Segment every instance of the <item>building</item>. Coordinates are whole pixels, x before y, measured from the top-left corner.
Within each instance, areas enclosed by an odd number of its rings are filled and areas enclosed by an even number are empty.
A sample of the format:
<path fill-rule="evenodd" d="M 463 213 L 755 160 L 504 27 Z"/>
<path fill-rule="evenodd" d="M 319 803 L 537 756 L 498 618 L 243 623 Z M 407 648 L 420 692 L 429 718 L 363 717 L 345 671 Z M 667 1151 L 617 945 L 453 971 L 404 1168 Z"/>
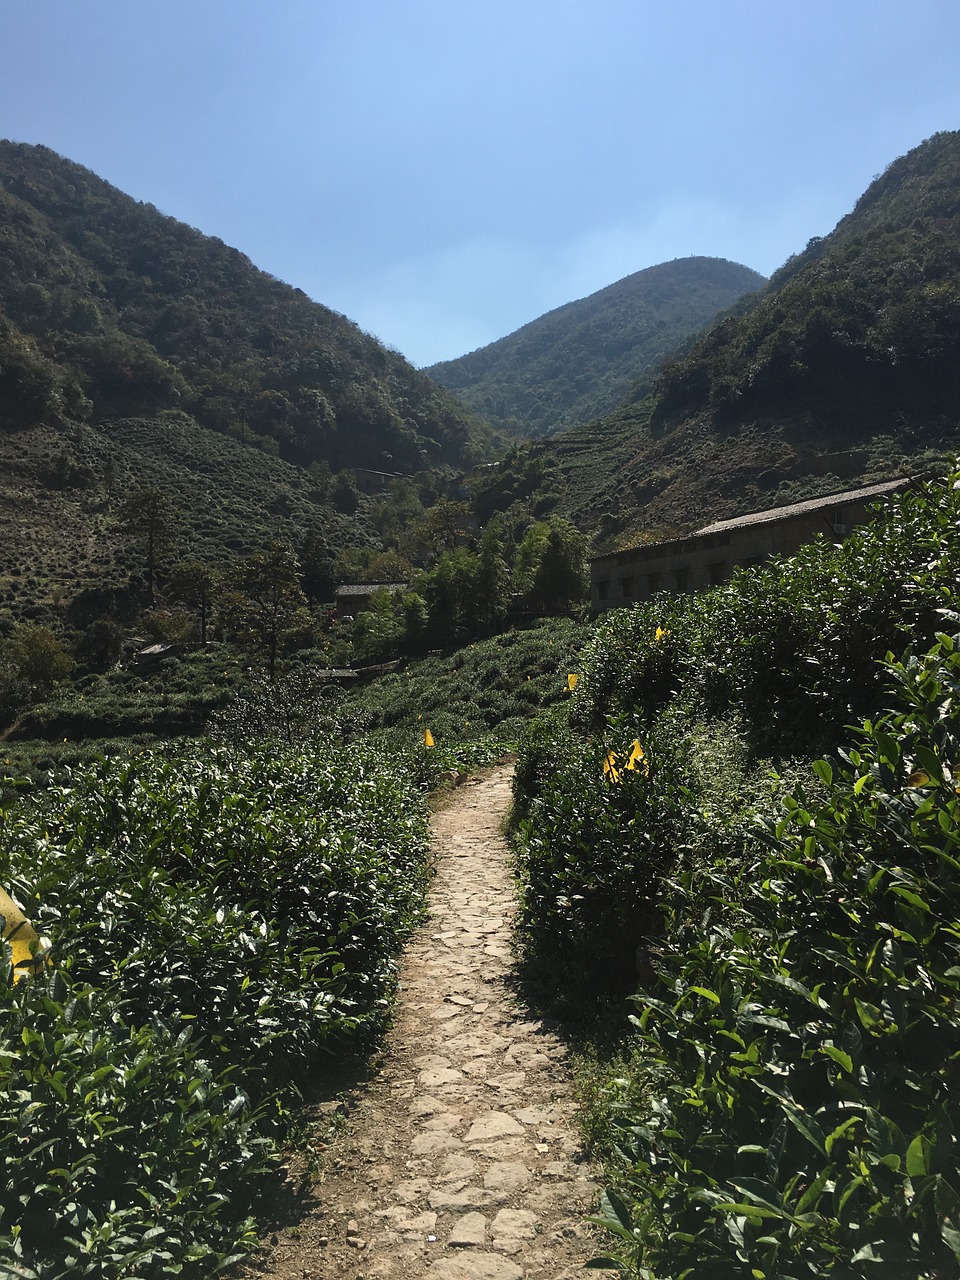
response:
<path fill-rule="evenodd" d="M 852 528 L 868 519 L 871 506 L 913 483 L 905 478 L 776 508 L 707 525 L 686 537 L 634 547 L 595 558 L 591 561 L 591 604 L 594 611 L 625 607 L 661 591 L 692 592 L 726 581 L 735 567 L 751 567 L 774 555 L 790 555 L 820 534 L 835 542 L 841 541 Z"/>
<path fill-rule="evenodd" d="M 364 468 L 354 468 L 354 475 L 358 491 L 369 496 L 381 496 L 389 493 L 391 485 L 397 480 L 410 478 L 408 476 L 398 473 L 391 473 Z"/>
<path fill-rule="evenodd" d="M 407 583 L 373 583 L 369 584 L 349 584 L 340 586 L 335 589 L 335 604 L 337 616 L 341 618 L 354 617 L 359 613 L 369 609 L 372 596 L 379 591 L 386 591 L 393 594 L 407 590 Z"/>

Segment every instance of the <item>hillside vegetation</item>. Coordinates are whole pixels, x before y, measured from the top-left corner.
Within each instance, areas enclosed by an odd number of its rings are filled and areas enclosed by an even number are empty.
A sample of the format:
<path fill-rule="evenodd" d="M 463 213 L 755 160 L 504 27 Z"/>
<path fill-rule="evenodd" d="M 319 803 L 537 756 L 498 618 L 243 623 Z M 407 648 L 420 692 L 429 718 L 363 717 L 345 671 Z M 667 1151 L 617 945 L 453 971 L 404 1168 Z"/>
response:
<path fill-rule="evenodd" d="M 714 325 L 684 356 L 668 361 L 651 393 L 555 440 L 529 447 L 511 467 L 562 473 L 559 511 L 609 544 L 645 533 L 658 534 L 920 469 L 960 442 L 958 415 L 960 324 L 960 132 L 939 133 L 888 166 L 833 232 L 815 240 L 774 275 L 768 285 Z"/>
<path fill-rule="evenodd" d="M 720 259 L 691 256 L 641 270 L 589 296 L 553 310 L 503 338 L 469 354 L 428 367 L 425 372 L 497 427 L 518 438 L 550 436 L 612 410 L 640 380 L 649 379 L 681 344 L 742 295 L 759 289 L 765 278 L 746 267 Z"/>
<path fill-rule="evenodd" d="M 18 974 L 0 964 L 0 1104 L 4 1190 L 0 1206 L 0 1254 L 13 1274 L 38 1280 L 209 1275 L 246 1255 L 257 1243 L 256 1226 L 283 1177 L 278 1148 L 310 1070 L 370 1047 L 385 1017 L 399 946 L 421 916 L 427 878 L 426 813 L 407 758 L 384 761 L 365 749 L 212 748 L 209 744 L 171 756 L 136 753 L 90 767 L 20 806 L 0 810 L 0 878 L 52 945 L 47 964 L 23 961 Z"/>
<path fill-rule="evenodd" d="M 878 1274 L 960 1280 L 960 922 L 960 735 L 960 470 L 899 495 L 840 547 L 820 541 L 696 596 L 662 595 L 591 625 L 578 621 L 588 528 L 607 543 L 920 467 L 957 441 L 960 134 L 940 134 L 890 167 L 843 222 L 609 416 L 458 476 L 484 442 L 442 392 L 338 317 L 255 271 L 241 256 L 134 202 L 44 149 L 0 145 L 0 414 L 0 734 L 0 881 L 52 946 L 25 956 L 5 919 L 0 1022 L 0 1253 L 24 1280 L 216 1274 L 253 1249 L 302 1082 L 326 1063 L 369 1051 L 389 1014 L 398 949 L 421 916 L 428 877 L 425 794 L 518 741 L 514 820 L 524 972 L 589 1039 L 599 1010 L 615 1010 L 619 1044 L 596 1043 L 589 1121 L 611 1169 L 602 1215 L 619 1268 L 644 1280 L 868 1280 Z M 351 461 L 413 470 L 376 497 L 359 494 Z M 335 581 L 383 583 L 351 616 L 329 609 Z M 342 692 L 328 668 L 359 660 L 383 675 Z"/>
<path fill-rule="evenodd" d="M 441 463 L 462 464 L 483 452 L 483 426 L 401 357 L 358 329 L 352 322 L 259 270 L 241 253 L 121 193 L 92 173 L 45 148 L 3 141 L 0 145 L 0 428 L 21 429 L 42 422 L 151 416 L 161 409 L 181 409 L 205 426 L 246 441 L 257 441 L 302 465 L 321 459 L 335 469 L 357 464 L 392 471 L 413 471 Z"/>

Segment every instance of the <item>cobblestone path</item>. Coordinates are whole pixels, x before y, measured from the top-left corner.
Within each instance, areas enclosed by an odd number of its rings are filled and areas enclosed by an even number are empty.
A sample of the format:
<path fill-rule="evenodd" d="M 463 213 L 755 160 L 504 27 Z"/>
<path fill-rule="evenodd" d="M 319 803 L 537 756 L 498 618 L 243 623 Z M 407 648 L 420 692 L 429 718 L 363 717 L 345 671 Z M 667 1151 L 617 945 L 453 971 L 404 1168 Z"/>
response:
<path fill-rule="evenodd" d="M 506 846 L 498 831 L 510 798 L 511 769 L 503 765 L 461 786 L 432 821 L 438 873 L 431 892 L 431 918 L 409 945 L 402 966 L 399 1005 L 378 1075 L 364 1090 L 313 1191 L 317 1205 L 293 1239 L 283 1232 L 260 1274 L 282 1280 L 304 1277 L 314 1280 L 415 1280 L 569 1280 L 597 1250 L 582 1219 L 592 1208 L 597 1189 L 580 1151 L 566 1052 L 557 1038 L 518 1002 L 511 987 L 511 923 L 515 902 Z"/>

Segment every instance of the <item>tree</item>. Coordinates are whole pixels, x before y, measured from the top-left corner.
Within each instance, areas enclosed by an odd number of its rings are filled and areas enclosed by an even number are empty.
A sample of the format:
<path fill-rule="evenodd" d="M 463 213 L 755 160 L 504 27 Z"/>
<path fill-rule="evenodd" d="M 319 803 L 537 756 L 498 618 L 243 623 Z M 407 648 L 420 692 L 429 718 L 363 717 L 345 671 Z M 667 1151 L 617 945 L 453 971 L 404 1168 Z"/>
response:
<path fill-rule="evenodd" d="M 148 604 L 153 605 L 157 560 L 162 551 L 168 544 L 172 535 L 172 518 L 168 501 L 163 491 L 156 486 L 148 486 L 135 491 L 127 497 L 120 509 L 120 520 L 125 532 L 142 546 L 145 562 Z"/>
<path fill-rule="evenodd" d="M 415 527 L 416 536 L 424 545 L 437 554 L 455 549 L 465 538 L 470 537 L 470 510 L 467 502 L 457 502 L 447 499 L 441 499 L 430 508 Z"/>
<path fill-rule="evenodd" d="M 116 621 L 108 617 L 100 617 L 93 620 L 84 630 L 75 647 L 75 654 L 82 666 L 94 671 L 104 671 L 117 662 L 122 651 L 123 639 L 123 631 Z"/>
<path fill-rule="evenodd" d="M 478 555 L 462 546 L 442 553 L 431 571 L 425 575 L 425 585 L 430 608 L 430 617 L 439 640 L 461 639 L 475 633 L 477 625 L 477 607 L 480 561 Z"/>
<path fill-rule="evenodd" d="M 213 596 L 219 583 L 219 575 L 212 567 L 199 561 L 183 561 L 173 568 L 168 586 L 172 597 L 196 609 L 200 628 L 200 643 L 205 646 L 207 640 L 207 630 Z"/>
<path fill-rule="evenodd" d="M 7 711 L 14 711 L 32 699 L 41 698 L 48 694 L 54 685 L 65 678 L 73 668 L 73 661 L 61 643 L 48 628 L 35 625 L 22 625 L 15 628 L 11 636 L 0 647 L 0 707 Z"/>
<path fill-rule="evenodd" d="M 518 550 L 515 566 L 515 585 L 533 610 L 541 614 L 553 614 L 565 612 L 585 598 L 587 588 L 586 537 L 569 522 L 558 517 L 533 524 L 525 535 Z"/>
<path fill-rule="evenodd" d="M 299 578 L 299 565 L 291 547 L 274 541 L 263 551 L 247 555 L 232 573 L 232 590 L 228 604 L 228 612 L 236 635 L 253 650 L 266 656 L 269 680 L 274 679 L 278 659 L 284 649 L 298 633 L 302 634 L 309 629 L 310 620 Z"/>
<path fill-rule="evenodd" d="M 336 563 L 326 535 L 322 528 L 314 526 L 307 530 L 300 545 L 298 556 L 301 567 L 303 587 L 312 600 L 328 601 L 333 599 L 336 582 Z"/>
<path fill-rule="evenodd" d="M 380 589 L 372 594 L 368 608 L 358 614 L 354 622 L 353 637 L 354 652 L 360 660 L 372 662 L 386 661 L 397 653 L 403 634 L 403 620 L 396 610 L 392 592 Z"/>
<path fill-rule="evenodd" d="M 477 590 L 475 615 L 479 624 L 486 630 L 493 633 L 506 616 L 509 602 L 510 573 L 504 554 L 504 547 L 500 532 L 500 520 L 493 520 L 485 529 L 480 542 L 478 558 Z"/>
<path fill-rule="evenodd" d="M 335 510 L 344 515 L 354 515 L 358 508 L 360 503 L 360 494 L 353 473 L 342 471 L 336 475 L 332 491 L 331 498 Z"/>

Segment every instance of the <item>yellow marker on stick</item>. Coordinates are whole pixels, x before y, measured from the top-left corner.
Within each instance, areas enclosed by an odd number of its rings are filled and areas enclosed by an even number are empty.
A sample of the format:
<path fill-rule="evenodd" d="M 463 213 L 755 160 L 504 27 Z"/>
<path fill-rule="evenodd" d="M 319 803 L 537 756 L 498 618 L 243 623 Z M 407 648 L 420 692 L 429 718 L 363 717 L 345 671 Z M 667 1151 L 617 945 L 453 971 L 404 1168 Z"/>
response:
<path fill-rule="evenodd" d="M 41 952 L 41 942 L 31 923 L 4 890 L 0 888 L 0 916 L 4 917 L 3 938 L 10 944 L 15 982 L 23 978 L 38 971 L 43 962 Z"/>

